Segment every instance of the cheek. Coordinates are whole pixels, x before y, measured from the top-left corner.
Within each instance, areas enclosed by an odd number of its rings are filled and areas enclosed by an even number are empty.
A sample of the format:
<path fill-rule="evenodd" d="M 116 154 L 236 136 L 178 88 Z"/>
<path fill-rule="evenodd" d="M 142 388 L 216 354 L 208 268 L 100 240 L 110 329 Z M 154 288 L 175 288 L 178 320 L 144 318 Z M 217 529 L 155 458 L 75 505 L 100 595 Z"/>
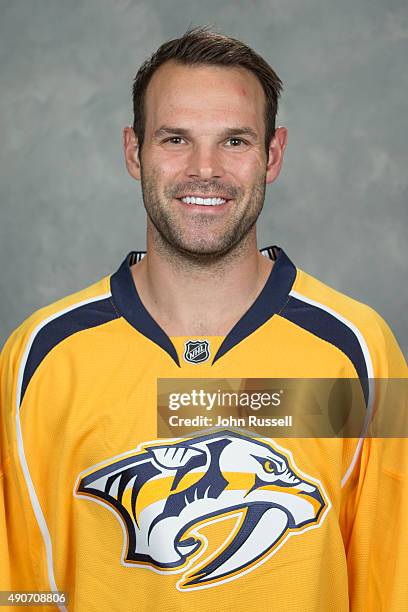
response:
<path fill-rule="evenodd" d="M 168 181 L 173 171 L 171 164 L 166 164 L 154 159 L 152 155 L 150 155 L 143 160 L 143 167 L 142 169 L 146 184 L 148 183 L 150 187 L 157 189 L 161 189 Z"/>
<path fill-rule="evenodd" d="M 175 170 L 173 168 L 185 168 L 188 163 L 188 156 L 185 151 L 167 151 L 164 149 L 160 150 L 158 149 L 152 151 L 149 159 L 149 163 L 156 168 L 160 168 L 160 172 L 168 174 Z"/>
<path fill-rule="evenodd" d="M 235 175 L 236 182 L 240 184 L 243 194 L 245 194 L 245 197 L 253 197 L 254 193 L 262 188 L 262 186 L 265 182 L 265 172 L 261 172 L 259 168 L 254 168 L 250 169 L 246 168 L 247 169 L 241 169 L 239 173 Z"/>
<path fill-rule="evenodd" d="M 261 155 L 245 156 L 237 156 L 234 159 L 231 155 L 229 160 L 225 160 L 225 169 L 238 178 L 242 185 L 250 185 L 257 182 L 265 175 L 266 169 L 266 160 Z"/>

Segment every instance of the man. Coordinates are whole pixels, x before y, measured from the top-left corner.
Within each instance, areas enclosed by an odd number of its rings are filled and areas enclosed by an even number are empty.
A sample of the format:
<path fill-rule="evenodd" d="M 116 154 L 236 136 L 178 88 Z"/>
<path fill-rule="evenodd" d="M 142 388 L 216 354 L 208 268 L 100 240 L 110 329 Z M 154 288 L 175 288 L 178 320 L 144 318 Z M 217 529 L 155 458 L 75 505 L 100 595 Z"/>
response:
<path fill-rule="evenodd" d="M 125 162 L 131 177 L 141 181 L 147 217 L 147 254 L 131 251 L 114 274 L 33 314 L 11 335 L 2 353 L 1 404 L 1 589 L 65 591 L 73 610 L 135 610 L 394 611 L 408 609 L 407 572 L 407 454 L 405 442 L 399 439 L 286 437 L 278 442 L 272 436 L 258 437 L 232 429 L 203 428 L 192 435 L 167 438 L 158 432 L 157 391 L 163 379 L 332 379 L 360 379 L 368 411 L 374 406 L 372 378 L 406 377 L 406 363 L 388 326 L 371 308 L 339 293 L 298 269 L 279 246 L 258 251 L 255 225 L 264 202 L 265 185 L 278 177 L 287 140 L 287 129 L 274 126 L 281 81 L 266 62 L 243 43 L 199 27 L 164 45 L 139 69 L 133 87 L 134 125 L 124 129 Z"/>

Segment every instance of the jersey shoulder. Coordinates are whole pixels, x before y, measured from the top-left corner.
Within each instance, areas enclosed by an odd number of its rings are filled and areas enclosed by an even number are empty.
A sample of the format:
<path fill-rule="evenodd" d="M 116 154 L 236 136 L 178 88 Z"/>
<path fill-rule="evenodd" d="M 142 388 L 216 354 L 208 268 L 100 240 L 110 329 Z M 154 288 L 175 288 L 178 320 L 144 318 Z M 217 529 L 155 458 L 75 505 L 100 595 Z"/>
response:
<path fill-rule="evenodd" d="M 111 301 L 110 280 L 109 274 L 96 282 L 84 288 L 57 300 L 36 310 L 18 325 L 9 336 L 1 352 L 3 362 L 6 358 L 16 361 L 42 331 L 46 329 L 48 337 L 56 332 L 69 335 L 70 330 L 84 323 L 91 310 L 94 318 L 101 317 L 103 311 L 114 312 L 114 307 Z"/>
<path fill-rule="evenodd" d="M 45 357 L 59 342 L 75 332 L 85 328 L 116 317 L 114 307 L 110 299 L 109 275 L 89 286 L 36 310 L 21 323 L 9 336 L 0 353 L 0 472 L 12 445 L 8 435 L 13 429 L 12 424 L 28 384 L 34 373 Z"/>
<path fill-rule="evenodd" d="M 337 327 L 353 335 L 361 346 L 372 366 L 372 371 L 367 374 L 374 377 L 404 377 L 408 375 L 405 359 L 395 337 L 388 324 L 380 314 L 372 307 L 337 290 L 306 272 L 298 268 L 296 278 L 291 291 L 289 305 L 292 300 L 292 307 L 302 308 L 314 312 L 310 316 L 320 317 L 323 321 L 323 326 L 333 321 Z"/>

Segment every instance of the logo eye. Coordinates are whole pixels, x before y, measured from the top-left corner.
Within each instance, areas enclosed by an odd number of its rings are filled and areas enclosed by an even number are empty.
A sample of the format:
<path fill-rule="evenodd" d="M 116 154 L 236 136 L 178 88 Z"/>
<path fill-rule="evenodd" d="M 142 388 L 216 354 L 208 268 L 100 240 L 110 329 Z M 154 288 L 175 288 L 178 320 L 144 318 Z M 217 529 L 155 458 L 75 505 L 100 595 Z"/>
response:
<path fill-rule="evenodd" d="M 276 466 L 272 461 L 268 460 L 266 460 L 263 466 L 266 472 L 269 473 L 276 474 Z"/>

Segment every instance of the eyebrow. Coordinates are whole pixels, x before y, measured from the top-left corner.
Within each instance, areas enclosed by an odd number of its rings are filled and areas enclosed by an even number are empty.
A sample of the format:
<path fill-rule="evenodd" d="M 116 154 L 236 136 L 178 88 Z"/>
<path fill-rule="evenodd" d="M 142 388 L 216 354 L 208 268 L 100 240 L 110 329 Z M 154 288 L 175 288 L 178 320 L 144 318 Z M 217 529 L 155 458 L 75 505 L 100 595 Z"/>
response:
<path fill-rule="evenodd" d="M 222 137 L 230 137 L 236 135 L 246 135 L 253 138 L 254 140 L 258 140 L 258 134 L 250 127 L 232 127 L 226 128 L 222 131 Z M 191 134 L 190 130 L 184 128 L 174 127 L 163 125 L 154 132 L 153 136 L 157 138 L 166 135 L 170 134 L 174 134 L 182 136 L 188 136 Z"/>

